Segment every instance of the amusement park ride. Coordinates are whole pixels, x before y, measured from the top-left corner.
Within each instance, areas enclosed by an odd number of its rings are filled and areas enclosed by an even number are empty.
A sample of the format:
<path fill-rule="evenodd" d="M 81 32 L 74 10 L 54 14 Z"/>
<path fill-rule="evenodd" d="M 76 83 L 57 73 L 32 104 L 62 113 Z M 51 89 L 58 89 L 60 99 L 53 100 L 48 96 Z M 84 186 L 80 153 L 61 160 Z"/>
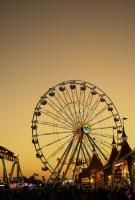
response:
<path fill-rule="evenodd" d="M 102 166 L 106 166 L 110 161 L 110 157 L 112 150 L 112 146 L 115 146 L 119 152 L 123 141 L 123 120 L 120 116 L 117 109 L 112 101 L 105 92 L 104 92 L 96 86 L 90 83 L 79 80 L 72 80 L 70 81 L 65 81 L 51 88 L 41 96 L 34 110 L 32 121 L 32 142 L 34 145 L 36 152 L 36 156 L 43 164 L 43 170 L 51 173 L 47 182 L 54 180 L 76 180 L 76 177 L 84 171 L 89 168 L 91 162 L 92 164 L 93 155 L 96 155 Z"/>
<path fill-rule="evenodd" d="M 3 173 L 2 178 L 3 180 L 2 181 L 8 185 L 12 182 L 15 169 L 16 167 L 16 175 L 15 173 L 16 178 L 16 182 L 20 182 L 20 178 L 22 182 L 24 182 L 21 170 L 19 161 L 19 157 L 14 155 L 15 154 L 11 151 L 2 146 L 0 146 L 0 158 L 2 162 Z M 6 165 L 6 161 L 8 161 L 12 162 L 12 165 L 10 173 L 8 175 Z"/>

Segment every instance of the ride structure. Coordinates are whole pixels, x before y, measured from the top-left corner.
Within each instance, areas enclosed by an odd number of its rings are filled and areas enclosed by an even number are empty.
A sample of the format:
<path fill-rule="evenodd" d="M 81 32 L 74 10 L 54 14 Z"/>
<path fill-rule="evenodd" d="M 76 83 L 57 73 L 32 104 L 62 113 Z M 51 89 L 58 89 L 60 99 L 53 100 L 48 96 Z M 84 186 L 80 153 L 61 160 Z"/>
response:
<path fill-rule="evenodd" d="M 24 182 L 22 173 L 19 161 L 19 157 L 14 155 L 15 154 L 11 151 L 2 146 L 0 146 L 0 158 L 2 162 L 2 171 L 3 169 L 2 177 L 2 181 L 8 185 L 10 184 L 13 179 L 13 177 L 15 169 L 16 167 L 16 182 Z M 12 165 L 11 170 L 9 174 L 7 173 L 6 162 L 7 161 L 13 162 L 12 163 Z"/>
<path fill-rule="evenodd" d="M 117 149 L 121 141 L 121 137 L 123 130 L 122 122 L 117 109 L 111 99 L 107 95 L 107 94 L 93 84 L 79 80 L 71 80 L 69 81 L 65 81 L 51 88 L 41 96 L 34 110 L 32 121 L 32 142 L 34 145 L 36 152 L 36 156 L 43 164 L 44 171 L 47 170 L 51 172 L 48 181 L 55 180 L 68 180 L 70 179 L 75 180 L 77 175 L 88 168 L 93 156 L 93 147 L 98 157 L 104 166 L 109 160 L 112 147 L 112 139 L 115 139 Z"/>

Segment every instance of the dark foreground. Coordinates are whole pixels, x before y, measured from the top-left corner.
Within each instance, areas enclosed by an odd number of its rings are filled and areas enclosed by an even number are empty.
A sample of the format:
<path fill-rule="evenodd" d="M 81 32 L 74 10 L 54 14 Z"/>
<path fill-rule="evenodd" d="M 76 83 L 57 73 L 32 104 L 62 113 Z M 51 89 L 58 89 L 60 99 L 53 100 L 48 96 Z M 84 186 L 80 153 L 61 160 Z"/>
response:
<path fill-rule="evenodd" d="M 26 186 L 25 186 L 21 189 L 17 189 L 11 190 L 7 188 L 0 188 L 0 200 L 135 200 L 135 194 L 132 190 L 131 188 L 123 188 L 112 190 L 99 189 L 96 191 L 91 191 L 87 188 L 88 189 L 78 189 L 74 187 L 62 187 L 64 188 L 52 187 L 50 186 L 46 188 L 37 188 L 31 189 Z"/>

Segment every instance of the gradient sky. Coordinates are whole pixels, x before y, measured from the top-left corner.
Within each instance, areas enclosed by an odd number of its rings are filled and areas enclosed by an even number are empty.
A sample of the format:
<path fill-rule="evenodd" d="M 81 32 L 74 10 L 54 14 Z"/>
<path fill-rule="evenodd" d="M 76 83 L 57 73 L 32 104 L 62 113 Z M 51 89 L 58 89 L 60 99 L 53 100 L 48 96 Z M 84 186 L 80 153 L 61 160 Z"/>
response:
<path fill-rule="evenodd" d="M 34 147 L 31 141 L 31 122 L 34 109 L 40 97 L 52 86 L 65 80 L 76 79 L 87 81 L 96 85 L 109 95 L 117 108 L 121 117 L 126 116 L 128 119 L 125 124 L 126 132 L 128 136 L 128 141 L 132 148 L 135 147 L 134 113 L 135 113 L 135 15 L 135 1 L 130 0 L 102 1 L 92 0 L 73 1 L 68 0 L 58 1 L 47 0 L 41 1 L 28 1 L 0 0 L 0 95 L 0 132 L 1 140 L 0 145 L 8 148 L 19 155 L 23 173 L 28 177 L 35 172 L 41 174 L 41 162 L 36 159 Z"/>

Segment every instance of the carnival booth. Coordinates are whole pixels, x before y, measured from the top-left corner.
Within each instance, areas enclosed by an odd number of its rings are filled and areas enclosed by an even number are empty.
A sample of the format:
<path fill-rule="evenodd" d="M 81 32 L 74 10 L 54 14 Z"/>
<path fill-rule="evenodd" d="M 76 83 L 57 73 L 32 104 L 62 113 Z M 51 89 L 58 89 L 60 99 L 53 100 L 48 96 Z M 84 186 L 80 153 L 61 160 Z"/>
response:
<path fill-rule="evenodd" d="M 127 137 L 125 133 L 124 126 L 123 128 L 123 133 L 121 137 L 121 147 L 115 160 L 113 163 L 112 169 L 113 171 L 113 178 L 114 186 L 116 186 L 116 185 L 120 187 L 131 186 L 131 182 L 132 176 L 131 171 L 132 165 L 131 158 L 129 157 L 126 158 L 126 154 L 127 155 L 132 151 L 127 141 Z"/>
<path fill-rule="evenodd" d="M 93 189 L 101 187 L 104 187 L 104 178 L 103 165 L 94 148 L 92 159 L 91 157 L 91 161 L 88 168 L 86 170 L 79 174 L 79 179 L 82 187 L 87 184 L 89 183 L 90 188 Z"/>
<path fill-rule="evenodd" d="M 113 186 L 113 177 L 114 179 L 113 175 L 113 171 L 112 169 L 113 163 L 116 158 L 118 154 L 118 149 L 117 151 L 116 143 L 113 135 L 112 148 L 112 150 L 110 156 L 110 157 L 107 163 L 104 167 L 104 181 L 105 187 L 112 188 Z"/>

